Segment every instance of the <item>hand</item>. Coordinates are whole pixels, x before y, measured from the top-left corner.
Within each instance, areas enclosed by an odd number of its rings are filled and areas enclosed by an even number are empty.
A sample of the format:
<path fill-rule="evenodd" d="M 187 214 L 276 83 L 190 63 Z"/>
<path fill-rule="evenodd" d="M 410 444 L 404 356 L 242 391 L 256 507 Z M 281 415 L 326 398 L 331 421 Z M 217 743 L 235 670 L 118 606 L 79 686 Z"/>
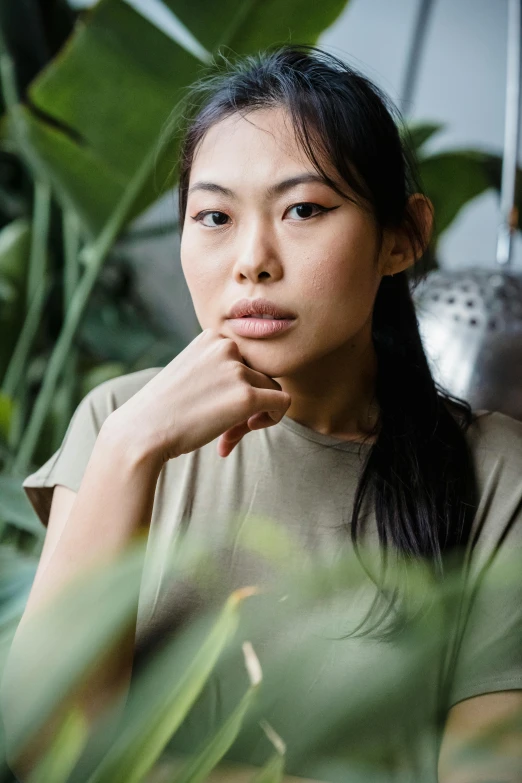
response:
<path fill-rule="evenodd" d="M 152 452 L 164 462 L 181 454 L 192 452 L 218 437 L 218 453 L 223 457 L 228 456 L 240 440 L 251 430 L 272 426 L 280 421 L 290 405 L 290 397 L 275 380 L 245 365 L 236 342 L 212 329 L 205 329 L 195 339 L 148 383 L 112 414 L 117 418 L 118 426 L 144 439 L 148 452 Z"/>

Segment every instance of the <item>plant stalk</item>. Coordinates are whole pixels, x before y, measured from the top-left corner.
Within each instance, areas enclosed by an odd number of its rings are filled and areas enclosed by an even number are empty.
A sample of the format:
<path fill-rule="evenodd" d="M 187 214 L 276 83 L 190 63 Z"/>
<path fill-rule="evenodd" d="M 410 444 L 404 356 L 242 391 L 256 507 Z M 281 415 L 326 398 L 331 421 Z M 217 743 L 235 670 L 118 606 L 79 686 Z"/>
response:
<path fill-rule="evenodd" d="M 31 461 L 40 434 L 55 393 L 57 384 L 65 366 L 71 346 L 104 261 L 113 244 L 124 225 L 139 193 L 155 164 L 155 145 L 149 151 L 125 191 L 115 210 L 97 239 L 80 253 L 80 258 L 84 261 L 86 268 L 75 290 L 65 317 L 63 326 L 48 363 L 47 369 L 26 430 L 22 439 L 18 453 L 13 465 L 13 472 L 21 474 L 25 473 Z"/>
<path fill-rule="evenodd" d="M 70 209 L 65 209 L 63 213 L 64 268 L 63 287 L 63 313 L 66 314 L 80 278 L 79 260 L 80 242 L 80 222 L 75 212 Z M 72 346 L 64 369 L 64 377 L 63 382 L 65 401 L 63 408 L 63 419 L 61 428 L 62 432 L 58 434 L 61 439 L 65 427 L 73 412 L 76 386 L 78 359 L 78 352 L 75 346 Z"/>

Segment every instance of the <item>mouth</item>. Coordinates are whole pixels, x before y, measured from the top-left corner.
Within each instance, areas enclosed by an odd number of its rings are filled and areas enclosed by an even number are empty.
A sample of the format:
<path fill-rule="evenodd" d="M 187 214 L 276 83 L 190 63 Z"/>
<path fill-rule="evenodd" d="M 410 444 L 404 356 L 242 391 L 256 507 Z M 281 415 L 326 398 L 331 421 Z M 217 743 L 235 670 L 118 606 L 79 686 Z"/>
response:
<path fill-rule="evenodd" d="M 237 319 L 250 318 L 260 320 L 294 320 L 295 316 L 292 312 L 282 307 L 276 303 L 264 298 L 250 299 L 245 298 L 236 302 L 227 314 L 227 319 Z"/>
<path fill-rule="evenodd" d="M 295 320 L 292 318 L 287 318 L 283 316 L 277 317 L 272 316 L 267 314 L 258 314 L 254 315 L 245 315 L 241 316 L 242 319 L 246 318 L 250 318 L 262 320 Z"/>
<path fill-rule="evenodd" d="M 235 333 L 240 336 L 248 338 L 265 338 L 281 334 L 294 326 L 296 318 L 275 318 L 271 316 L 262 315 L 256 316 L 244 316 L 237 318 L 228 319 L 227 322 Z"/>

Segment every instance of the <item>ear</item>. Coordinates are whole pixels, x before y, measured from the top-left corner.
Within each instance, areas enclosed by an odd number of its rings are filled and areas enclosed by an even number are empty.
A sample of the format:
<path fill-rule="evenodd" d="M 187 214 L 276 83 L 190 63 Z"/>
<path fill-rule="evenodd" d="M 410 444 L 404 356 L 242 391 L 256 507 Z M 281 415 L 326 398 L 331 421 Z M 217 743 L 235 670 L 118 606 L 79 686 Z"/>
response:
<path fill-rule="evenodd" d="M 421 236 L 418 241 L 414 236 L 413 243 L 405 226 L 385 231 L 385 236 L 379 261 L 380 274 L 384 276 L 398 273 L 412 266 L 424 253 L 429 243 L 433 228 L 433 219 L 434 209 L 430 200 L 422 194 L 416 193 L 409 197 L 406 209 L 411 215 L 414 221 L 419 227 Z"/>

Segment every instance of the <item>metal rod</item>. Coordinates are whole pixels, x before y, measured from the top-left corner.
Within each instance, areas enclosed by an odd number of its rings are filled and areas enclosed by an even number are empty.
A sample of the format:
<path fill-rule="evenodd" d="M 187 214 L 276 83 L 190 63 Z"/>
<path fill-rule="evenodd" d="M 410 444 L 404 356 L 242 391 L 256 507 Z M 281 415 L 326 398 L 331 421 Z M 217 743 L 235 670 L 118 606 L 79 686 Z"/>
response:
<path fill-rule="evenodd" d="M 515 215 L 515 192 L 518 152 L 520 133 L 521 68 L 522 0 L 508 0 L 507 70 L 504 151 L 500 200 L 501 222 L 499 226 L 496 262 L 501 265 L 506 265 L 510 264 L 512 252 L 512 239 L 516 222 Z"/>
<path fill-rule="evenodd" d="M 434 0 L 419 0 L 419 4 L 417 18 L 415 24 L 407 60 L 404 79 L 401 94 L 401 109 L 404 114 L 410 114 L 411 105 L 416 89 L 419 71 L 419 67 L 424 48 L 430 15 L 434 5 Z"/>

